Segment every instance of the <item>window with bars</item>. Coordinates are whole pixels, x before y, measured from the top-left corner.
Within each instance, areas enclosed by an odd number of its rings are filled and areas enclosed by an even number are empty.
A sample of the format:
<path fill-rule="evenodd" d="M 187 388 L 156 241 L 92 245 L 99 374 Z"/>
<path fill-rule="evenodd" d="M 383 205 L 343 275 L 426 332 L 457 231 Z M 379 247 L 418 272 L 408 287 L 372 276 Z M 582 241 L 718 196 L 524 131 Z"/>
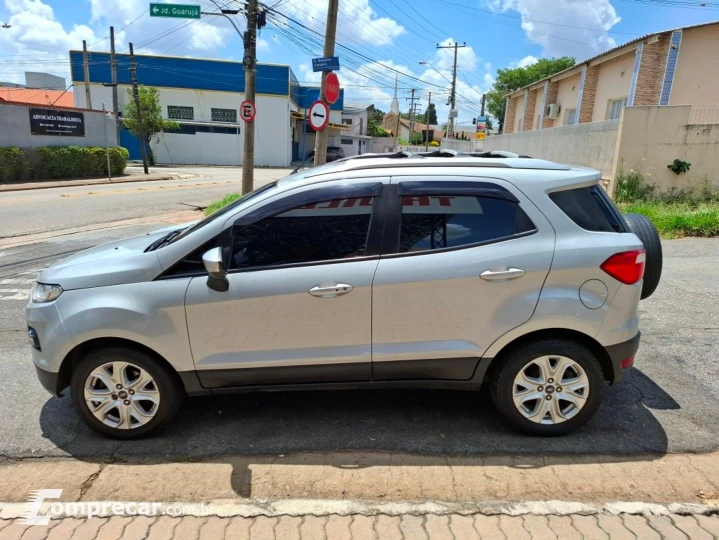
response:
<path fill-rule="evenodd" d="M 169 104 L 167 108 L 168 112 L 168 119 L 179 120 L 194 120 L 194 108 L 186 106 L 171 106 Z"/>
<path fill-rule="evenodd" d="M 608 101 L 607 112 L 607 120 L 617 119 L 620 117 L 622 109 L 626 106 L 627 98 L 620 98 L 618 99 L 613 99 Z"/>
<path fill-rule="evenodd" d="M 214 122 L 228 122 L 237 123 L 237 109 L 211 108 L 211 120 Z"/>
<path fill-rule="evenodd" d="M 564 125 L 572 125 L 576 123 L 577 108 L 572 108 L 574 109 L 566 109 L 565 112 L 565 121 Z"/>

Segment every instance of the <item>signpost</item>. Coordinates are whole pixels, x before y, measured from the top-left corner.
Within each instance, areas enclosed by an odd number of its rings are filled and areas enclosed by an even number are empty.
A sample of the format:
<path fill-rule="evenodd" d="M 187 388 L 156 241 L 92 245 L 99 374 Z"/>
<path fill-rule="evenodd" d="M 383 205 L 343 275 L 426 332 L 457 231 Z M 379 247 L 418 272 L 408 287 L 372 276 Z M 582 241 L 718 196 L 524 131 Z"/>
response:
<path fill-rule="evenodd" d="M 313 102 L 309 110 L 308 119 L 311 127 L 316 131 L 322 131 L 327 125 L 329 121 L 329 109 L 326 103 L 320 100 Z"/>
<path fill-rule="evenodd" d="M 340 94 L 340 85 L 338 77 L 335 73 L 331 73 L 326 76 L 325 82 L 325 97 L 326 101 L 330 104 L 336 103 L 339 98 Z"/>
<path fill-rule="evenodd" d="M 313 68 L 313 72 L 334 71 L 340 71 L 339 57 L 324 57 L 322 58 L 316 58 L 312 59 Z"/>
<path fill-rule="evenodd" d="M 85 137 L 84 114 L 81 112 L 62 110 L 31 108 L 29 110 L 31 134 L 36 135 L 68 136 L 81 137 Z"/>
<path fill-rule="evenodd" d="M 171 4 L 159 3 L 150 3 L 149 11 L 151 17 L 181 18 L 196 19 L 201 19 L 201 7 L 197 5 Z"/>
<path fill-rule="evenodd" d="M 484 141 L 486 137 L 486 116 L 478 116 L 476 123 L 476 140 L 480 141 Z"/>
<path fill-rule="evenodd" d="M 241 119 L 247 123 L 253 121 L 256 115 L 256 110 L 255 105 L 251 102 L 246 100 L 241 103 L 239 110 Z"/>

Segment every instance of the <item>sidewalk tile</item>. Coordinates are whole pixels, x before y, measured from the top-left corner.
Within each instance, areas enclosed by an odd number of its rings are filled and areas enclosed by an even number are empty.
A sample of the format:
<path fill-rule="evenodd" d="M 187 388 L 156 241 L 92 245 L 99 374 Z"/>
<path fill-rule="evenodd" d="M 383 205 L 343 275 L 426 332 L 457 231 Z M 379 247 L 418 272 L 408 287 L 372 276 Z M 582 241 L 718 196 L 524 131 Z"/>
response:
<path fill-rule="evenodd" d="M 13 520 L 0 519 L 0 531 L 9 526 L 13 523 Z"/>
<path fill-rule="evenodd" d="M 419 516 L 405 515 L 401 517 L 400 526 L 400 530 L 404 539 L 419 540 L 429 540 L 423 525 L 424 523 L 424 516 Z"/>
<path fill-rule="evenodd" d="M 714 516 L 710 517 L 706 516 L 694 516 L 700 526 L 714 536 L 714 537 L 719 538 L 719 516 Z"/>
<path fill-rule="evenodd" d="M 631 531 L 636 537 L 645 540 L 661 540 L 660 535 L 653 529 L 649 526 L 646 517 L 637 515 L 622 515 L 621 518 L 625 527 Z"/>
<path fill-rule="evenodd" d="M 384 540 L 398 540 L 402 539 L 402 534 L 399 528 L 400 518 L 401 517 L 393 516 L 379 515 L 377 519 L 375 526 L 376 531 L 379 539 Z M 330 536 L 327 540 L 334 540 Z"/>
<path fill-rule="evenodd" d="M 73 540 L 93 540 L 98 537 L 98 533 L 100 529 L 108 520 L 107 518 L 103 518 L 93 517 L 94 518 L 87 519 L 73 532 Z"/>
<path fill-rule="evenodd" d="M 112 516 L 107 521 L 99 530 L 98 535 L 102 540 L 118 540 L 122 538 L 124 530 L 133 518 L 122 516 Z"/>
<path fill-rule="evenodd" d="M 200 529 L 199 540 L 216 540 L 224 538 L 225 531 L 229 524 L 230 520 L 229 518 L 224 518 L 214 516 L 207 518 L 207 520 Z"/>
<path fill-rule="evenodd" d="M 582 540 L 582 536 L 573 524 L 570 516 L 548 516 L 548 526 L 557 537 L 563 540 Z"/>
<path fill-rule="evenodd" d="M 356 515 L 350 527 L 351 534 L 353 540 L 376 540 L 375 529 L 374 531 L 375 517 Z"/>
<path fill-rule="evenodd" d="M 278 521 L 278 518 L 274 517 L 259 516 L 253 520 L 253 524 L 250 528 L 250 540 L 275 540 L 275 527 Z"/>
<path fill-rule="evenodd" d="M 451 515 L 449 518 L 449 528 L 455 538 L 465 540 L 480 540 L 479 534 L 475 528 L 474 518 L 473 516 Z"/>
<path fill-rule="evenodd" d="M 123 538 L 138 539 L 144 539 L 148 536 L 151 525 L 157 520 L 156 516 L 148 517 L 150 516 L 136 516 L 127 526 L 123 534 Z"/>
<path fill-rule="evenodd" d="M 494 516 L 474 515 L 474 528 L 479 534 L 482 540 L 502 540 L 506 537 L 499 526 L 499 516 Z M 508 535 L 506 538 L 510 538 Z"/>
<path fill-rule="evenodd" d="M 175 528 L 173 540 L 199 540 L 199 533 L 200 529 L 204 524 L 208 518 L 203 517 L 189 516 L 185 516 L 180 518 L 175 518 L 180 520 L 179 525 Z"/>
<path fill-rule="evenodd" d="M 3 540 L 16 540 L 20 538 L 23 534 L 30 526 L 21 524 L 19 519 L 16 519 L 8 526 L 2 529 L 0 538 Z"/>
<path fill-rule="evenodd" d="M 249 530 L 253 522 L 252 519 L 241 517 L 234 517 L 229 520 L 229 524 L 225 530 L 225 538 L 233 540 L 249 540 L 250 536 Z"/>
<path fill-rule="evenodd" d="M 171 540 L 173 537 L 175 528 L 179 525 L 179 520 L 168 516 L 160 516 L 152 525 L 149 531 L 148 540 Z"/>
<path fill-rule="evenodd" d="M 300 540 L 300 525 L 302 521 L 302 517 L 285 516 L 281 516 L 278 521 L 275 531 L 276 538 L 279 540 Z"/>
<path fill-rule="evenodd" d="M 22 540 L 45 540 L 48 536 L 51 530 L 62 522 L 59 520 L 51 520 L 47 526 L 40 526 L 38 525 L 29 527 L 22 536 Z M 0 532 L 0 538 L 2 538 L 2 532 Z"/>
<path fill-rule="evenodd" d="M 621 518 L 619 516 L 611 515 L 605 515 L 601 514 L 597 516 L 597 521 L 600 528 L 609 535 L 612 540 L 634 540 L 634 534 L 629 531 L 624 525 Z"/>
<path fill-rule="evenodd" d="M 663 539 L 668 540 L 686 540 L 688 536 L 676 528 L 671 520 L 668 516 L 647 516 L 647 523 L 660 534 Z"/>
<path fill-rule="evenodd" d="M 599 528 L 596 516 L 572 516 L 574 526 L 580 533 L 583 537 L 593 539 L 591 540 L 608 539 L 607 535 L 603 530 Z"/>
<path fill-rule="evenodd" d="M 693 540 L 713 540 L 713 536 L 699 526 L 697 521 L 691 516 L 686 516 L 672 515 L 671 518 L 674 523 L 674 525 L 687 535 L 687 536 Z"/>
<path fill-rule="evenodd" d="M 84 521 L 83 519 L 73 518 L 65 518 L 56 526 L 52 528 L 47 536 L 47 540 L 65 540 L 72 537 L 74 532 Z"/>
<path fill-rule="evenodd" d="M 302 540 L 324 540 L 326 537 L 324 528 L 327 518 L 325 517 L 309 516 L 305 516 L 303 523 L 300 526 L 300 536 Z"/>
<path fill-rule="evenodd" d="M 507 539 L 518 540 L 532 540 L 528 532 L 523 525 L 523 520 L 516 517 L 512 517 L 507 515 L 499 515 L 499 528 Z"/>
<path fill-rule="evenodd" d="M 449 520 L 448 516 L 426 515 L 425 528 L 431 540 L 455 540 L 449 528 Z M 377 532 L 379 533 L 379 529 L 377 528 Z M 384 539 L 380 535 L 380 538 Z"/>
<path fill-rule="evenodd" d="M 529 532 L 532 539 L 535 540 L 556 540 L 557 536 L 549 527 L 548 520 L 546 516 L 532 515 L 523 515 L 524 523 L 524 528 Z"/>

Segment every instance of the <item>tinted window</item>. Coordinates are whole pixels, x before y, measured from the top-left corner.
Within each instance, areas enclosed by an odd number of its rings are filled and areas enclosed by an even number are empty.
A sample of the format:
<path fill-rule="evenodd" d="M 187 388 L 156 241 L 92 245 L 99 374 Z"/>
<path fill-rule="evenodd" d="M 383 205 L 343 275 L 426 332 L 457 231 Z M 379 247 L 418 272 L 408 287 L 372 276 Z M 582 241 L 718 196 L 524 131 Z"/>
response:
<path fill-rule="evenodd" d="M 231 264 L 231 268 L 245 268 L 330 260 L 347 259 L 364 255 L 373 203 L 373 197 L 361 198 L 341 199 L 312 204 L 297 208 L 248 226 L 239 231 L 234 238 Z"/>
<path fill-rule="evenodd" d="M 569 218 L 582 228 L 590 231 L 601 232 L 626 232 L 626 227 L 620 214 L 603 189 L 597 185 L 593 186 L 550 193 L 549 197 Z"/>
<path fill-rule="evenodd" d="M 516 203 L 500 199 L 477 196 L 403 196 L 402 201 L 402 215 L 400 241 L 400 252 L 405 252 L 456 247 L 499 239 L 534 230 L 535 226 Z"/>

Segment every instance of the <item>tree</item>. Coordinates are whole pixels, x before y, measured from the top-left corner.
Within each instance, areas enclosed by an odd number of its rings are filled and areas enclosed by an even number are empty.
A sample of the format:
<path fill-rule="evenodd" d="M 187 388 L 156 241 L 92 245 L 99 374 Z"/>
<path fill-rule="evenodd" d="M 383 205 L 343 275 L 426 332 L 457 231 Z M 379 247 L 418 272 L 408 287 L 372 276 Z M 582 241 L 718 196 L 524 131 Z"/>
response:
<path fill-rule="evenodd" d="M 428 108 L 424 115 L 427 120 L 428 118 L 427 124 L 431 125 L 435 125 L 438 123 L 436 109 L 434 103 L 431 103 Z"/>
<path fill-rule="evenodd" d="M 374 137 L 390 137 L 389 133 L 380 125 L 383 121 L 385 113 L 378 109 L 374 109 L 370 114 L 368 118 L 367 135 Z"/>
<path fill-rule="evenodd" d="M 415 132 L 410 135 L 410 139 L 409 143 L 412 145 L 420 145 L 424 144 L 424 134 L 419 132 Z"/>
<path fill-rule="evenodd" d="M 176 130 L 180 127 L 178 122 L 166 120 L 161 116 L 161 107 L 157 88 L 140 86 L 138 89 L 139 93 L 140 105 L 142 120 L 142 124 L 138 121 L 137 109 L 132 89 L 127 89 L 128 100 L 124 108 L 123 119 L 123 123 L 128 130 L 139 139 L 141 138 L 141 132 L 144 139 L 141 141 L 149 151 L 148 160 L 151 165 L 154 165 L 154 160 L 149 143 L 152 137 L 157 133 L 167 130 Z"/>
<path fill-rule="evenodd" d="M 501 133 L 504 127 L 502 123 L 504 118 L 506 103 L 506 95 L 518 89 L 573 66 L 576 60 L 572 57 L 560 57 L 562 58 L 541 59 L 531 66 L 516 68 L 498 69 L 495 82 L 491 90 L 487 92 L 487 108 L 490 114 L 497 118 Z"/>

